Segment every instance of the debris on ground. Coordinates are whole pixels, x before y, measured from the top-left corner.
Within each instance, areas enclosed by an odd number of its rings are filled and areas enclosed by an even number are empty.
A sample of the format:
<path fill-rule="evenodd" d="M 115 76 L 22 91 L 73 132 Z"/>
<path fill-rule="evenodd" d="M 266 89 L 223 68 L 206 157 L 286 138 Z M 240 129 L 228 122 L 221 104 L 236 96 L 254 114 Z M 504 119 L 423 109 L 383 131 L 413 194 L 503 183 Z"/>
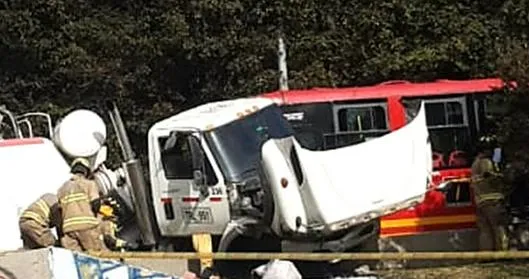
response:
<path fill-rule="evenodd" d="M 289 261 L 279 260 L 273 260 L 265 264 L 260 266 L 251 271 L 252 278 L 259 279 L 299 279 L 303 278 L 293 263 Z"/>
<path fill-rule="evenodd" d="M 441 267 L 406 269 L 382 270 L 378 272 L 383 279 L 421 279 L 454 278 L 477 279 L 510 278 L 514 279 L 523 278 L 528 278 L 529 270 L 529 265 L 527 261 L 511 261 L 509 262 L 503 262 L 487 263 L 464 265 L 459 266 Z"/>

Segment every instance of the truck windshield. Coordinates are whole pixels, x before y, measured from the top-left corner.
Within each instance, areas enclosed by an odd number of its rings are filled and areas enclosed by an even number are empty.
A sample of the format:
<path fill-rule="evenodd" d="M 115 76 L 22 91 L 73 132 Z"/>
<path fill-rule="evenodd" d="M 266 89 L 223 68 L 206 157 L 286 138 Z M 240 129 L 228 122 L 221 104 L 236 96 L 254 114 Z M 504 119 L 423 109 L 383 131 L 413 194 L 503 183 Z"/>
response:
<path fill-rule="evenodd" d="M 275 139 L 288 137 L 294 134 L 290 125 L 282 115 L 281 110 L 275 105 L 271 105 L 251 115 L 219 127 L 205 133 L 205 138 L 225 177 L 228 181 L 235 182 L 243 180 L 248 175 L 257 170 L 260 156 L 261 147 L 264 142 L 269 139 Z"/>

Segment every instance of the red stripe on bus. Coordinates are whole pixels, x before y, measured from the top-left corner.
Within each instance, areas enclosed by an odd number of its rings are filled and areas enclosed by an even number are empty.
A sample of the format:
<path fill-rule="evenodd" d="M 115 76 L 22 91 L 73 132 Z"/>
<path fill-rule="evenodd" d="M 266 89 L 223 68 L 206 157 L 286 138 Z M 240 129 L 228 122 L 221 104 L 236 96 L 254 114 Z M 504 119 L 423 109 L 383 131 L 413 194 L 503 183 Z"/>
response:
<path fill-rule="evenodd" d="M 210 201 L 213 202 L 219 202 L 223 199 L 220 197 L 210 197 Z"/>
<path fill-rule="evenodd" d="M 466 222 L 468 223 L 450 224 L 440 224 L 411 227 L 398 227 L 382 229 L 380 231 L 380 237 L 393 237 L 409 235 L 415 235 L 424 233 L 441 231 L 452 230 L 456 230 L 469 229 L 476 228 L 476 222 Z"/>

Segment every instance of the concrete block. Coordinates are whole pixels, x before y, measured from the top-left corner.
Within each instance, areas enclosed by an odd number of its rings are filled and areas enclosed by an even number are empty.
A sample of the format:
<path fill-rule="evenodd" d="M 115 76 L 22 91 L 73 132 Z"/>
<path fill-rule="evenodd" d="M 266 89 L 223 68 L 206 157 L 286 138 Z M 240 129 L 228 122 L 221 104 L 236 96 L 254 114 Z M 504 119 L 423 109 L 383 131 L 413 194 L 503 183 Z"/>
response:
<path fill-rule="evenodd" d="M 186 266 L 160 260 L 142 260 L 140 266 L 135 266 L 124 263 L 118 261 L 101 259 L 83 254 L 60 248 L 46 248 L 37 250 L 5 252 L 0 255 L 0 279 L 77 279 L 85 278 L 128 279 L 150 278 L 163 279 L 180 279 L 180 274 L 184 274 Z M 157 267 L 170 270 L 173 275 L 147 269 L 146 267 Z M 137 263 L 141 262 L 137 259 Z"/>

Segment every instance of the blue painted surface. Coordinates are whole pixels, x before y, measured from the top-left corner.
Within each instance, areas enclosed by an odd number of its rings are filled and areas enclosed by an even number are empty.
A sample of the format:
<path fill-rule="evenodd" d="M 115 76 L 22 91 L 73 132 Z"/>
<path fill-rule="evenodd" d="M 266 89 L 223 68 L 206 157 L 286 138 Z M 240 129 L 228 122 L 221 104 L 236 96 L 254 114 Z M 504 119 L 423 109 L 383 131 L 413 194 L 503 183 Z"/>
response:
<path fill-rule="evenodd" d="M 177 279 L 181 278 L 172 276 L 158 272 L 148 271 L 148 270 L 137 267 L 127 265 L 117 261 L 99 259 L 97 258 L 76 253 L 71 253 L 73 254 L 76 271 L 79 279 L 86 278 L 87 274 L 89 278 L 98 279 L 103 279 L 116 278 L 115 276 L 111 276 L 110 273 L 119 269 L 124 273 L 124 268 L 129 276 L 125 278 L 121 277 L 119 278 L 127 279 Z"/>

